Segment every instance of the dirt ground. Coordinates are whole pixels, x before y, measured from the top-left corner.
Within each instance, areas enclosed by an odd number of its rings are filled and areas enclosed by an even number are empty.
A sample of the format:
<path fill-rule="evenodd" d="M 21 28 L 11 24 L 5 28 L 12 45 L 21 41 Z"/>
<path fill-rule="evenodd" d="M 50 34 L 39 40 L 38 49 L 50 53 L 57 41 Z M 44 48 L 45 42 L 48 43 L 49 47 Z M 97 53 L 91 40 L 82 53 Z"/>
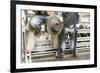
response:
<path fill-rule="evenodd" d="M 44 62 L 57 61 L 70 61 L 74 60 L 72 61 L 79 60 L 89 60 L 90 58 L 90 52 L 89 51 L 85 52 L 82 52 L 78 53 L 77 57 L 75 57 L 71 54 L 64 54 L 63 57 L 64 58 L 58 59 L 55 57 L 54 56 L 50 57 L 46 57 L 37 59 L 33 59 L 32 62 Z"/>

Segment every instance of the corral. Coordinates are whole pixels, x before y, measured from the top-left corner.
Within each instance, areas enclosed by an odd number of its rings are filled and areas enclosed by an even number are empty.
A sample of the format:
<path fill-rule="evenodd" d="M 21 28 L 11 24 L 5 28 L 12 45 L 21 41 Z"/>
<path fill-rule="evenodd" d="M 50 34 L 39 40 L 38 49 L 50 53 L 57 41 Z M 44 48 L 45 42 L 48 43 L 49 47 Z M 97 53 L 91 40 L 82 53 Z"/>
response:
<path fill-rule="evenodd" d="M 44 27 L 46 26 L 42 25 L 41 26 L 42 29 L 40 30 L 44 33 L 40 34 L 42 35 L 36 36 L 34 31 L 31 31 L 27 25 L 30 23 L 28 23 L 32 17 L 32 16 L 36 15 L 34 13 L 34 11 L 30 11 L 22 10 L 22 55 L 21 53 L 22 57 L 22 62 L 27 62 L 42 61 L 51 61 L 55 60 L 53 61 L 59 60 L 56 57 L 57 47 L 58 43 L 56 42 L 58 42 L 58 38 L 55 36 L 48 36 L 48 34 L 43 32 L 45 31 L 43 30 L 45 30 Z M 70 43 L 65 44 L 67 45 L 65 49 L 64 50 L 63 55 L 63 59 L 60 60 L 69 60 L 74 59 L 72 60 L 77 59 L 75 60 L 79 59 L 77 60 L 85 59 L 83 60 L 91 58 L 90 57 L 90 27 L 86 27 L 89 26 L 90 26 L 89 17 L 90 15 L 87 13 L 79 13 L 80 17 L 79 22 L 80 23 L 76 25 L 77 27 L 77 33 L 78 31 L 77 36 L 76 51 L 77 56 L 75 57 L 77 58 L 73 57 L 72 52 L 73 51 L 70 47 Z M 51 15 L 52 16 L 56 14 L 58 12 L 48 12 L 50 16 Z M 62 24 L 63 22 L 61 15 L 58 15 L 58 17 L 61 21 Z M 47 35 L 48 37 L 50 39 L 47 39 Z M 39 30 L 38 28 L 37 32 Z M 52 41 L 52 45 L 51 43 Z M 84 18 L 85 17 L 87 18 Z M 46 39 L 48 40 L 45 40 Z M 81 57 L 82 56 L 84 57 Z"/>

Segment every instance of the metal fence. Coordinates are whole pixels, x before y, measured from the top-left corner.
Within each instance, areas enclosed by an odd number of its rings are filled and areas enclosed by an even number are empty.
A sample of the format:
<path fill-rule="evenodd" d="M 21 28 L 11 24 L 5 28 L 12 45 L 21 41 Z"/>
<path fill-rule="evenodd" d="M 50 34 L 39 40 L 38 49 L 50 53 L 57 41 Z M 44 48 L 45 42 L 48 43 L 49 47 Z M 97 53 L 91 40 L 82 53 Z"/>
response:
<path fill-rule="evenodd" d="M 53 55 L 54 57 L 56 50 L 56 49 L 49 50 L 49 48 L 48 48 L 43 51 L 38 51 L 34 52 L 36 51 L 32 51 L 28 52 L 30 51 L 26 52 L 25 57 L 25 62 L 32 62 L 32 58 L 42 58 L 44 56 L 49 56 Z M 90 50 L 90 36 L 84 36 L 86 37 L 79 36 L 77 39 L 77 45 L 76 49 L 79 50 Z M 90 35 L 90 30 L 88 29 L 77 29 L 78 33 L 79 34 L 83 34 L 81 33 L 85 34 L 89 33 Z"/>
<path fill-rule="evenodd" d="M 77 38 L 77 49 L 83 49 L 88 48 L 89 50 L 90 46 L 90 36 L 86 35 L 88 36 L 83 37 L 81 36 Z M 78 29 L 78 34 L 81 34 L 79 33 L 83 34 L 82 33 L 85 34 L 89 33 L 90 35 L 90 29 Z"/>

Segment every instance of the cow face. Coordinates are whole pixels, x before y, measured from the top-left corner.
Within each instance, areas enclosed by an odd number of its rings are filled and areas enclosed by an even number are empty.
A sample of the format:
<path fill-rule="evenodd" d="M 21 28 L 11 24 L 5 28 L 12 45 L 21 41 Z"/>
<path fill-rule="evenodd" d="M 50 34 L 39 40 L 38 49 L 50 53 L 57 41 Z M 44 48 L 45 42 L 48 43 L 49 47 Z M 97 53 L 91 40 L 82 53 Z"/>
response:
<path fill-rule="evenodd" d="M 53 34 L 56 35 L 60 34 L 63 27 L 58 17 L 54 16 L 53 16 L 49 18 L 48 19 L 47 24 L 47 28 L 48 34 L 49 32 L 52 36 Z"/>

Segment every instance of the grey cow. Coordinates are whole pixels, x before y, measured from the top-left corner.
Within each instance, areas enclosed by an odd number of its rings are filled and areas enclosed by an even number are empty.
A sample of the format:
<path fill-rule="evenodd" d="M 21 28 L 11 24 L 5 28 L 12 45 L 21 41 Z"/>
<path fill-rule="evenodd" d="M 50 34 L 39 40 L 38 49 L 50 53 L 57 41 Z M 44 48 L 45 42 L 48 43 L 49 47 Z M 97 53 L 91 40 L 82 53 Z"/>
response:
<path fill-rule="evenodd" d="M 77 36 L 76 24 L 78 23 L 79 19 L 78 13 L 76 12 L 62 12 L 63 21 L 64 27 L 62 31 L 59 35 L 59 43 L 58 50 L 57 55 L 58 53 L 58 58 L 62 58 L 62 53 L 64 49 L 68 47 L 66 44 L 69 42 L 70 42 L 70 49 L 72 50 L 72 54 L 76 57 L 77 51 L 76 50 Z M 74 27 L 71 27 L 72 26 Z"/>

